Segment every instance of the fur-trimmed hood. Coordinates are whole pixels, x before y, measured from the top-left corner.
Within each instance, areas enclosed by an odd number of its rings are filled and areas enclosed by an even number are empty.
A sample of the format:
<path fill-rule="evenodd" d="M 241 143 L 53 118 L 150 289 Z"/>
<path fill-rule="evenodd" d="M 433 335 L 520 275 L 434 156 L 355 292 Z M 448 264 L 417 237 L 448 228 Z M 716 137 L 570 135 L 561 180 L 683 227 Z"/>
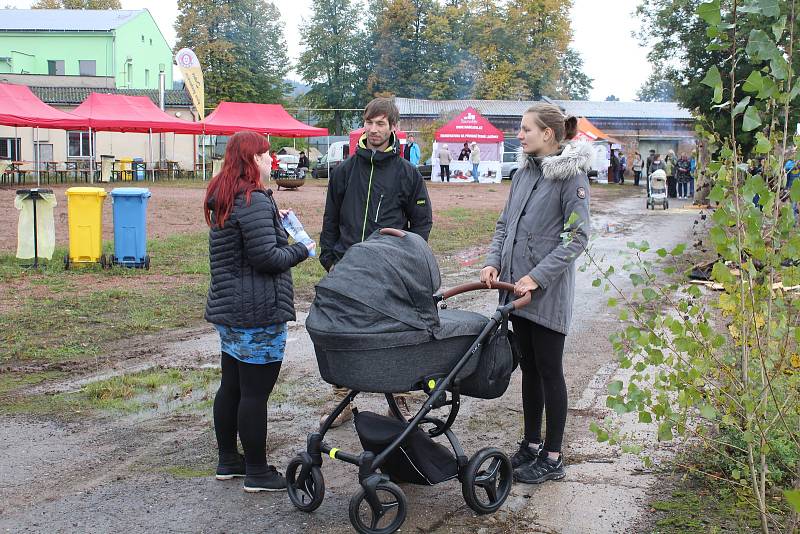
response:
<path fill-rule="evenodd" d="M 518 162 L 521 170 L 530 165 L 538 165 L 541 169 L 544 178 L 554 180 L 565 180 L 573 177 L 578 174 L 585 174 L 589 172 L 594 154 L 591 143 L 585 141 L 573 141 L 563 146 L 561 152 L 555 155 L 540 158 L 526 155 L 520 147 L 518 154 Z"/>

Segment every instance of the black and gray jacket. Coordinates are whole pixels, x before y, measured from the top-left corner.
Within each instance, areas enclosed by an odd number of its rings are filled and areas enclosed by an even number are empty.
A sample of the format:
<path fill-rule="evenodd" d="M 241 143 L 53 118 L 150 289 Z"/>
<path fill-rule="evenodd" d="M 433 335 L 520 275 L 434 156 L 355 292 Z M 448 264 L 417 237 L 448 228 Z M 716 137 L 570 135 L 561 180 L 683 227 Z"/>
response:
<path fill-rule="evenodd" d="M 329 182 L 320 243 L 321 249 L 320 262 L 327 271 L 338 261 L 353 244 L 363 241 L 375 230 L 386 227 L 409 230 L 427 240 L 432 226 L 432 213 L 430 199 L 420 172 L 406 160 L 399 156 L 399 146 L 396 136 L 392 133 L 392 139 L 386 151 L 380 152 L 367 148 L 365 144 L 366 135 L 362 136 L 356 153 L 332 170 Z"/>
<path fill-rule="evenodd" d="M 592 146 L 584 141 L 566 145 L 557 155 L 540 158 L 521 156 L 519 169 L 515 175 L 506 205 L 496 224 L 495 232 L 485 264 L 494 267 L 499 271 L 499 281 L 515 283 L 528 274 L 540 287 L 533 292 L 530 304 L 512 313 L 566 335 L 571 321 L 575 288 L 575 261 L 587 246 L 590 229 L 588 172 L 593 155 Z M 572 231 L 569 240 L 562 239 L 566 227 Z M 512 298 L 501 291 L 501 304 Z M 568 225 L 573 212 L 577 218 Z"/>
<path fill-rule="evenodd" d="M 288 245 L 288 236 L 282 225 L 271 190 L 252 192 L 249 206 L 244 194 L 238 194 L 229 217 L 222 228 L 216 227 L 214 213 L 214 199 L 209 200 L 209 207 L 212 211 L 212 227 L 209 233 L 209 250 L 211 279 L 204 318 L 211 323 L 244 328 L 260 327 L 295 320 L 292 278 L 290 268 L 298 264 L 308 257 L 308 248 L 300 243 Z"/>

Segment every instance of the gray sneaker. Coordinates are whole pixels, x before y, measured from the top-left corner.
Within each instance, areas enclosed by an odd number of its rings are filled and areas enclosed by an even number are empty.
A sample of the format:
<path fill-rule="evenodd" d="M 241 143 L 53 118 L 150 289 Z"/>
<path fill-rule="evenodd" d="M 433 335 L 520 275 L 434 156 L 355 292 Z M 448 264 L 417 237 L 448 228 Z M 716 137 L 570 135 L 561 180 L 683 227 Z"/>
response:
<path fill-rule="evenodd" d="M 542 450 L 544 444 L 540 443 L 536 447 L 532 447 L 528 441 L 524 440 L 519 443 L 519 449 L 515 452 L 511 458 L 512 466 L 515 469 L 524 465 L 535 461 L 538 457 Z"/>
<path fill-rule="evenodd" d="M 528 484 L 539 484 L 549 480 L 559 480 L 565 478 L 565 472 L 563 464 L 563 458 L 560 454 L 558 460 L 552 460 L 543 453 L 536 461 L 522 466 L 514 470 L 513 475 L 515 481 Z"/>

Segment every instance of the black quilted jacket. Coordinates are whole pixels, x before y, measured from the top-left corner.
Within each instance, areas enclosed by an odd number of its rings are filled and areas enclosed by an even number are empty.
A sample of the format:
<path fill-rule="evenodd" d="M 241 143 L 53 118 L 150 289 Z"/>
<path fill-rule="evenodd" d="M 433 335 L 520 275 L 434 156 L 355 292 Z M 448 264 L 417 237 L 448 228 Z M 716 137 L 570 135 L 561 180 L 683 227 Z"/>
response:
<path fill-rule="evenodd" d="M 209 234 L 209 250 L 211 279 L 204 318 L 211 323 L 247 328 L 259 327 L 295 320 L 292 279 L 290 269 L 308 257 L 308 251 L 305 245 L 298 243 L 289 245 L 287 234 L 281 223 L 271 190 L 252 192 L 249 207 L 244 194 L 237 195 L 231 214 L 222 229 L 213 224 Z M 213 197 L 209 202 L 214 224 Z"/>

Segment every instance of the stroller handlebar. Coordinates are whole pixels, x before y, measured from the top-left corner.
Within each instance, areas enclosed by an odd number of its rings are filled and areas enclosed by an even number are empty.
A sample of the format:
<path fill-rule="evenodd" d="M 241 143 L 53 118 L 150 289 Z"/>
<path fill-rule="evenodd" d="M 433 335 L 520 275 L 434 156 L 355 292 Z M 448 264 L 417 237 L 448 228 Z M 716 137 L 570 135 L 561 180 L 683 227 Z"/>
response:
<path fill-rule="evenodd" d="M 491 287 L 487 287 L 486 283 L 478 282 L 474 282 L 462 284 L 452 288 L 439 295 L 436 296 L 437 300 L 442 301 L 452 297 L 456 295 L 471 291 L 487 289 L 495 289 L 507 291 L 513 294 L 514 290 L 514 285 L 509 283 L 496 281 L 490 283 Z M 517 310 L 527 305 L 531 302 L 532 296 L 530 291 L 523 296 L 513 301 L 513 308 Z"/>

